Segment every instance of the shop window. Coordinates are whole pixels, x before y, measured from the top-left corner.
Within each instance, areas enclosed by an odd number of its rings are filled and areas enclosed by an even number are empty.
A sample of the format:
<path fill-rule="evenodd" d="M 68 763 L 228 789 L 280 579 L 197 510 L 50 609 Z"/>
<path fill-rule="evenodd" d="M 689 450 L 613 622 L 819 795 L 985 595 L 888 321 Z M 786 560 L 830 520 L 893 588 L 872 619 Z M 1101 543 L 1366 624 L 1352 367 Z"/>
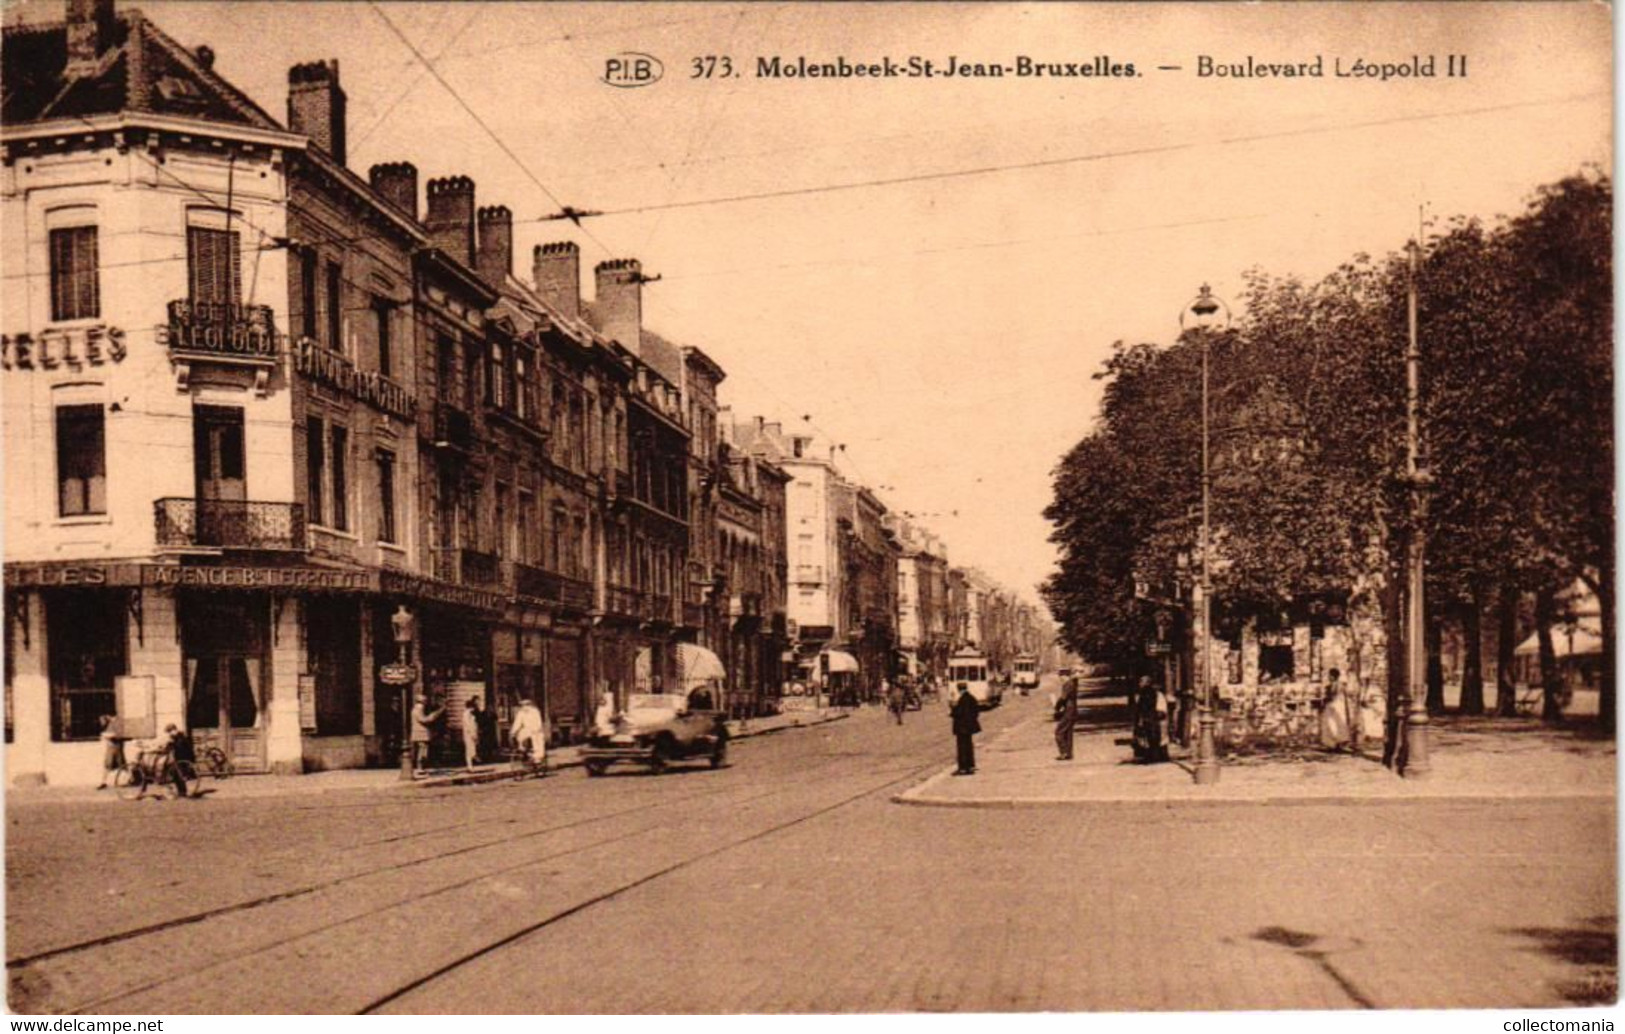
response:
<path fill-rule="evenodd" d="M 96 226 L 80 226 L 49 230 L 49 246 L 52 319 L 56 321 L 95 318 L 99 314 L 98 232 Z"/>
<path fill-rule="evenodd" d="M 378 474 L 379 506 L 379 525 L 377 531 L 378 541 L 388 543 L 395 543 L 397 539 L 395 500 L 395 454 L 387 450 L 378 449 L 375 456 Z"/>
<path fill-rule="evenodd" d="M 311 597 L 304 602 L 307 642 L 307 667 L 315 682 L 316 734 L 324 736 L 357 735 L 361 732 L 361 675 L 359 606 L 352 600 Z"/>
<path fill-rule="evenodd" d="M 190 300 L 199 304 L 237 305 L 241 297 L 241 283 L 239 237 L 237 232 L 190 225 L 188 229 L 188 267 Z"/>
<path fill-rule="evenodd" d="M 56 449 L 60 515 L 66 517 L 106 513 L 105 414 L 101 404 L 63 406 L 56 408 Z"/>
<path fill-rule="evenodd" d="M 61 592 L 47 595 L 48 661 L 51 686 L 51 733 L 53 741 L 92 740 L 100 735 L 100 717 L 117 714 L 113 680 L 126 672 L 125 596 L 116 592 Z"/>

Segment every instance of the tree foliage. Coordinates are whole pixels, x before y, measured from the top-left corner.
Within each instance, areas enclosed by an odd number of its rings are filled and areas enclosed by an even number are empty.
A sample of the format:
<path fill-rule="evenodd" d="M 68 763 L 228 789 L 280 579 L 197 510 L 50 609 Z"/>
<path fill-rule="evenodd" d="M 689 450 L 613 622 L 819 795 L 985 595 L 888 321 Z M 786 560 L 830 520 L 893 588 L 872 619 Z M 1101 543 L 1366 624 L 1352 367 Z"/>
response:
<path fill-rule="evenodd" d="M 1169 587 L 1179 575 L 1176 558 L 1194 548 L 1200 495 L 1201 363 L 1204 346 L 1209 358 L 1216 594 L 1231 606 L 1271 607 L 1305 594 L 1364 585 L 1391 606 L 1414 519 L 1406 462 L 1406 363 L 1410 258 L 1398 250 L 1379 259 L 1360 254 L 1315 284 L 1253 270 L 1239 301 L 1244 314 L 1226 333 L 1186 334 L 1169 347 L 1118 344 L 1097 377 L 1107 382 L 1098 424 L 1056 467 L 1054 500 L 1046 511 L 1063 559 L 1044 590 L 1070 647 L 1096 660 L 1129 660 L 1150 632 L 1150 609 L 1134 599 L 1133 580 Z M 1457 219 L 1430 234 L 1416 281 L 1423 366 L 1423 463 L 1431 477 L 1425 519 L 1429 600 L 1471 626 L 1509 593 L 1534 593 L 1583 576 L 1602 600 L 1606 642 L 1612 651 L 1613 527 L 1611 181 L 1588 171 L 1538 190 L 1522 215 L 1493 224 Z M 1611 653 L 1604 706 L 1612 714 Z"/>

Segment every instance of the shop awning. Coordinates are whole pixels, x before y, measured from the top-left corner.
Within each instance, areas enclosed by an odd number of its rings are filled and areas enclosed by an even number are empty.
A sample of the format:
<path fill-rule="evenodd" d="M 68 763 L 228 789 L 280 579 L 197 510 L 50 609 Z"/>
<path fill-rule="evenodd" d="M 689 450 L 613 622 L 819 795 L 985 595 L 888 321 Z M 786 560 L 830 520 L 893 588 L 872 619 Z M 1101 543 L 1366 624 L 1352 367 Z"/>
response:
<path fill-rule="evenodd" d="M 691 687 L 697 684 L 711 680 L 725 681 L 726 677 L 725 669 L 719 657 L 712 651 L 699 645 L 680 642 L 677 647 L 678 673 L 685 687 Z"/>
<path fill-rule="evenodd" d="M 1581 625 L 1573 630 L 1562 626 L 1554 627 L 1551 634 L 1555 653 L 1558 658 L 1573 656 L 1597 656 L 1603 652 L 1602 636 L 1599 631 Z M 1518 656 L 1537 656 L 1539 651 L 1538 633 L 1534 633 L 1518 646 L 1515 651 Z"/>
<path fill-rule="evenodd" d="M 855 673 L 860 670 L 858 662 L 850 653 L 837 650 L 830 650 L 821 655 L 828 658 L 827 671 L 832 674 L 839 673 Z"/>

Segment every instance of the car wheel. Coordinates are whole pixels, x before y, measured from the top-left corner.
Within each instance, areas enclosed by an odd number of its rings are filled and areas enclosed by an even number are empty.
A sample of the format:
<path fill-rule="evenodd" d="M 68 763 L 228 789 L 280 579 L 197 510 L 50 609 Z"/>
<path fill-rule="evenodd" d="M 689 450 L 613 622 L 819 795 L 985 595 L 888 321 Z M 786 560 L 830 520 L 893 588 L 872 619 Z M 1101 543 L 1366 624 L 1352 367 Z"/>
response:
<path fill-rule="evenodd" d="M 601 762 L 586 762 L 584 766 L 586 772 L 589 777 L 599 777 L 603 776 L 606 770 L 606 765 Z"/>
<path fill-rule="evenodd" d="M 651 774 L 658 775 L 666 770 L 668 763 L 668 745 L 663 741 L 657 741 L 653 748 L 648 763 L 648 767 Z"/>
<path fill-rule="evenodd" d="M 725 740 L 719 740 L 714 747 L 710 756 L 710 767 L 713 769 L 720 769 L 726 764 L 727 754 L 727 744 Z"/>

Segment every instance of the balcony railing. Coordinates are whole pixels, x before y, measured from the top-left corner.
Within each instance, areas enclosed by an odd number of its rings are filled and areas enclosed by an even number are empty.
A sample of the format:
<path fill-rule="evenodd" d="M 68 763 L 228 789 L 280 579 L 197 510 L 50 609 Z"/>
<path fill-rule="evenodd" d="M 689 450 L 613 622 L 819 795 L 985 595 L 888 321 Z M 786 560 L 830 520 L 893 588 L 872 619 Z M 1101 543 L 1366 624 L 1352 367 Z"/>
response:
<path fill-rule="evenodd" d="M 682 606 L 683 616 L 683 624 L 693 628 L 701 628 L 705 627 L 708 608 L 702 603 L 685 601 Z"/>
<path fill-rule="evenodd" d="M 468 413 L 455 405 L 444 401 L 436 401 L 434 409 L 434 437 L 436 446 L 448 447 L 470 452 L 474 444 L 474 432 L 472 419 Z"/>
<path fill-rule="evenodd" d="M 512 564 L 515 589 L 519 595 L 563 606 L 586 610 L 591 608 L 594 598 L 591 582 L 562 575 L 530 565 L 516 562 Z"/>
<path fill-rule="evenodd" d="M 490 589 L 499 589 L 505 586 L 503 562 L 496 555 L 464 548 L 442 547 L 434 550 L 434 574 L 437 579 L 457 584 Z"/>
<path fill-rule="evenodd" d="M 174 351 L 222 356 L 234 359 L 275 360 L 279 354 L 273 312 L 269 306 L 203 302 L 178 299 L 168 303 L 167 342 Z"/>
<path fill-rule="evenodd" d="M 240 549 L 300 551 L 306 549 L 307 531 L 303 504 L 292 503 L 217 500 L 172 497 L 155 500 L 156 544 L 162 548 L 193 546 Z"/>

